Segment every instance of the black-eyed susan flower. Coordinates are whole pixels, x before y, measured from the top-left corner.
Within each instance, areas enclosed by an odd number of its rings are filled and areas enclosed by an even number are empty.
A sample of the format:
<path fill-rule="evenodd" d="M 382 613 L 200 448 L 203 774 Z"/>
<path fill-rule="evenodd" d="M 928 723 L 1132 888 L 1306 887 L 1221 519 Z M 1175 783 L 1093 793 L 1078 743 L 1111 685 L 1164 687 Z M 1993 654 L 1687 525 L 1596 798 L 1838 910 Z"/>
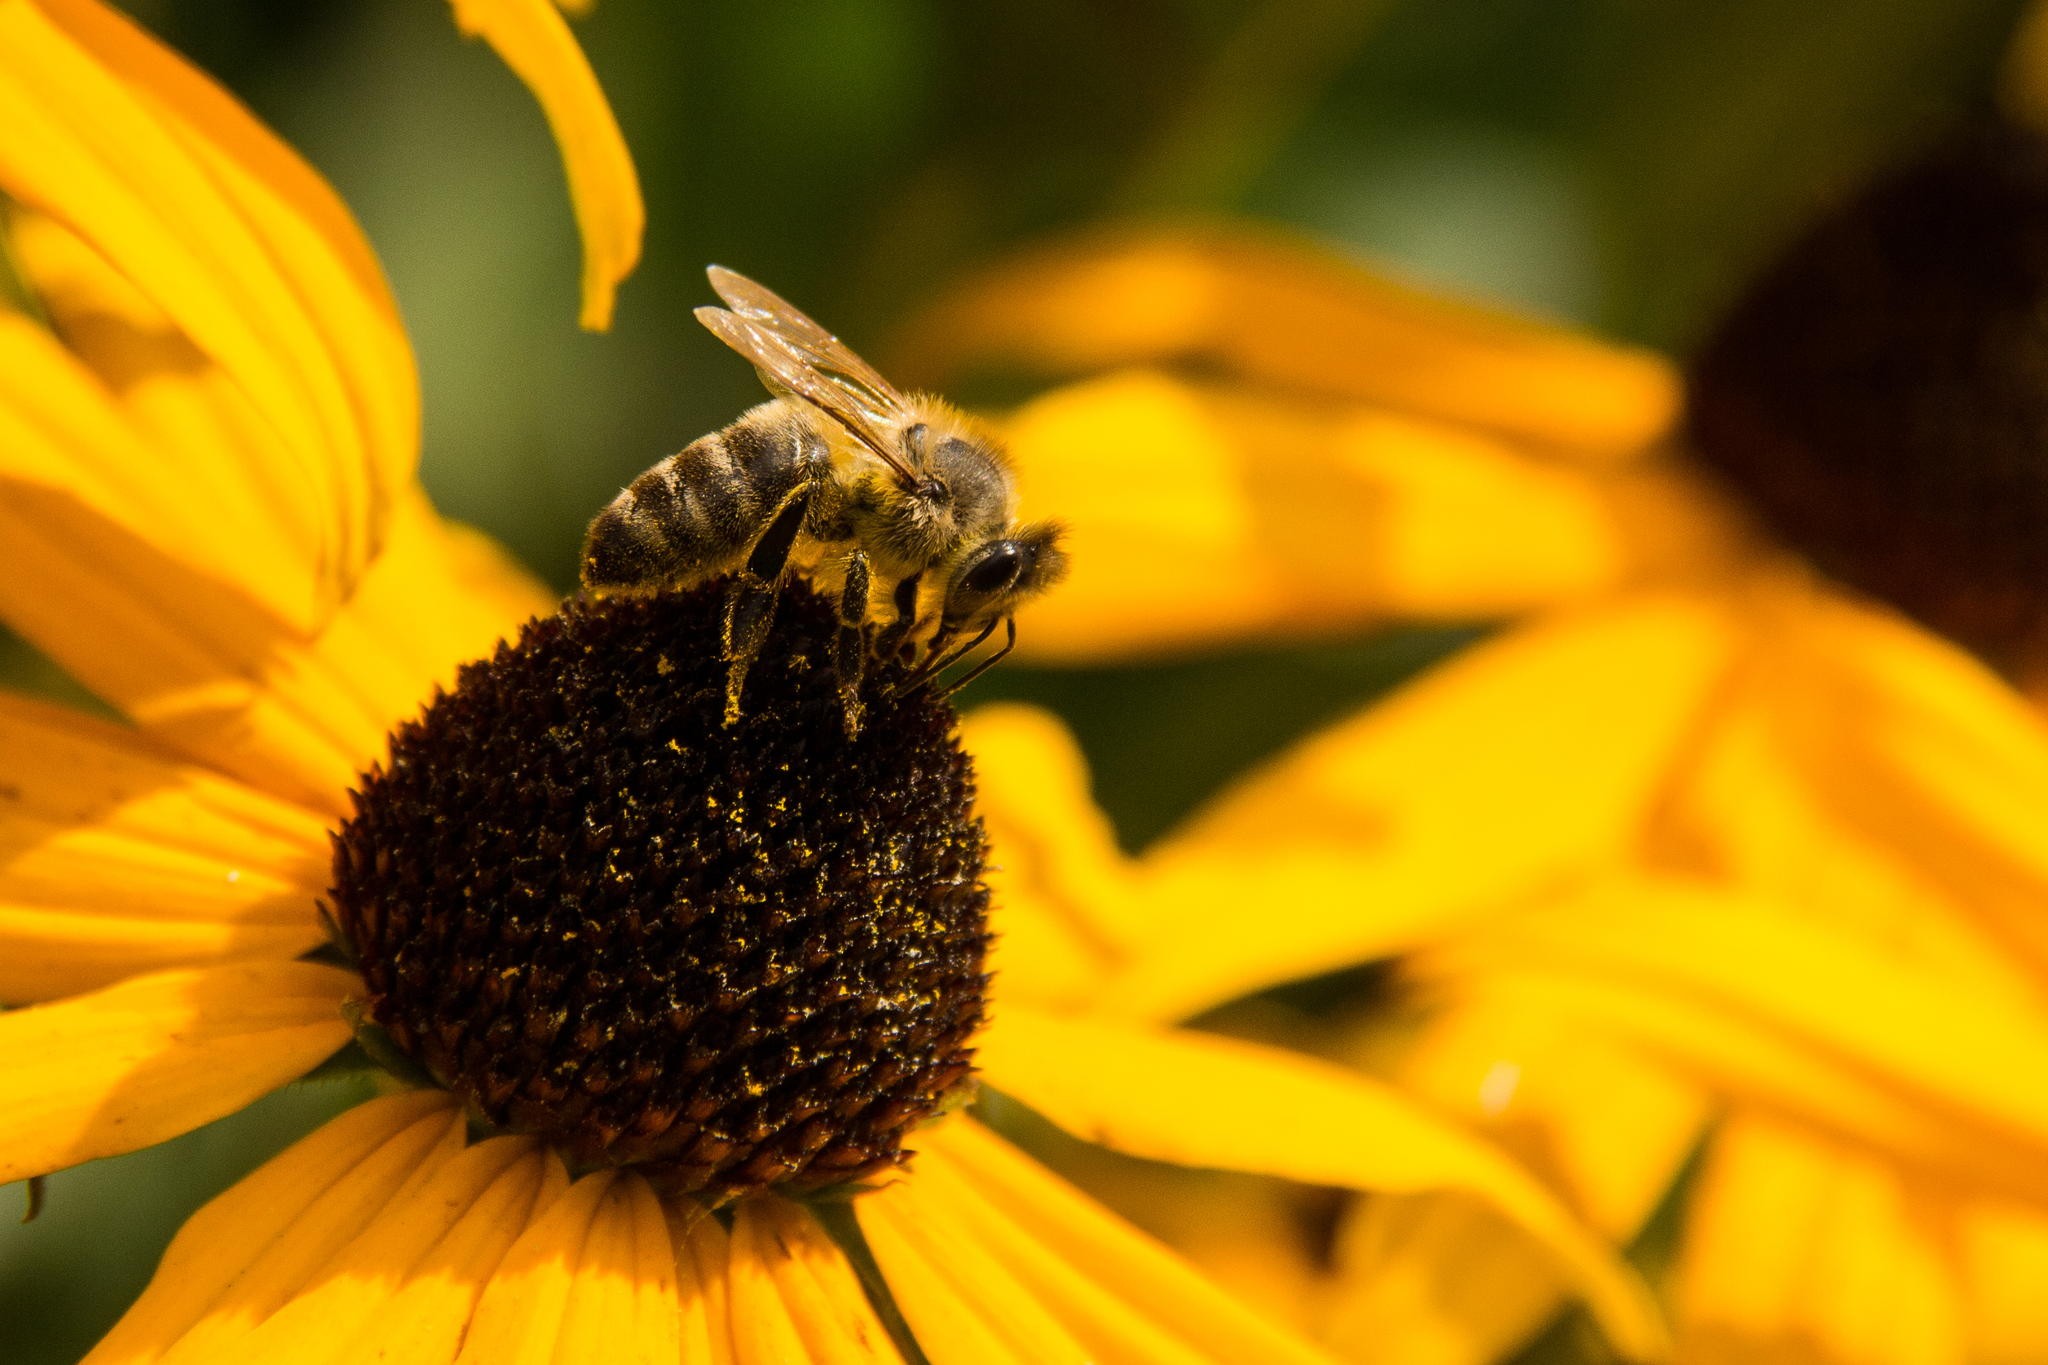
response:
<path fill-rule="evenodd" d="M 417 400 L 411 355 L 368 245 L 319 177 L 205 78 L 108 9 L 0 0 L 0 175 L 10 245 L 37 312 L 0 311 L 0 614 L 118 713 L 112 721 L 0 696 L 0 1001 L 0 1182 L 154 1144 L 230 1112 L 356 1043 L 390 1072 L 389 1092 L 336 1118 L 204 1208 L 174 1241 L 150 1287 L 92 1360 L 729 1361 L 1305 1361 L 1319 1358 L 1035 1164 L 965 1108 L 973 1076 L 1083 1137 L 1139 1155 L 1359 1189 L 1465 1189 L 1547 1248 L 1630 1356 L 1656 1355 L 1660 1332 L 1636 1285 L 1531 1176 L 1382 1085 L 1281 1052 L 1120 1019 L 1079 983 L 1118 925 L 1036 914 L 1032 879 L 1090 878 L 1090 810 L 1070 779 L 982 821 L 949 710 L 926 690 L 875 691 L 857 744 L 821 676 L 829 614 L 798 591 L 749 679 L 751 709 L 727 727 L 709 595 L 558 605 L 484 538 L 439 519 L 415 483 Z M 997 717 L 972 737 L 988 774 L 1061 762 L 1062 739 Z M 988 993 L 989 882 L 1026 908 L 995 913 L 996 997 Z M 1020 851 L 1012 872 L 989 868 L 989 842 Z"/>
<path fill-rule="evenodd" d="M 2039 659 L 2040 434 L 2048 411 L 2041 261 L 2048 183 L 2038 141 L 2002 134 L 1965 141 L 1819 225 L 1735 316 L 1701 363 L 1687 423 L 1678 373 L 1655 357 L 1420 295 L 1280 236 L 1211 228 L 1100 237 L 1024 258 L 942 303 L 922 332 L 953 361 L 1001 361 L 1084 375 L 1019 410 L 1008 427 L 1032 497 L 1068 510 L 1076 571 L 1068 592 L 1033 611 L 1023 648 L 1065 661 L 1132 657 L 1258 636 L 1324 634 L 1392 620 L 1520 620 L 1242 781 L 1136 863 L 1101 838 L 1058 892 L 1144 904 L 1098 952 L 1119 1002 L 1143 1017 L 1178 1018 L 1284 980 L 1399 957 L 1429 1002 L 1397 1072 L 1411 1088 L 1521 1153 L 1588 1221 L 1627 1242 L 1675 1192 L 1688 1193 L 1669 1289 L 1684 1358 L 1886 1362 L 2037 1359 L 2048 1353 L 2048 1186 L 2048 955 L 2048 730 L 2028 698 L 1982 660 L 2022 673 Z M 1346 1218 L 1321 1314 L 1325 1338 L 1366 1357 L 1482 1361 L 1512 1348 L 1555 1309 L 1555 1282 L 1469 1200 L 1371 1200 Z M 1232 959 L 1180 954 L 1162 925 L 1259 923 Z"/>

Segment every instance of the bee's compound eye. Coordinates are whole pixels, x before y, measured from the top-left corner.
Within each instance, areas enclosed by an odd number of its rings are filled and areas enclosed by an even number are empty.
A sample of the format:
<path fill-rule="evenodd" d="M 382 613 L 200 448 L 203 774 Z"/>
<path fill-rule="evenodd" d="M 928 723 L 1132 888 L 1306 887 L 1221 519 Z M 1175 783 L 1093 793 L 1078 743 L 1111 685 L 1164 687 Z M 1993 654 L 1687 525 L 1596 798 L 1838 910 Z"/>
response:
<path fill-rule="evenodd" d="M 956 585 L 958 592 L 970 597 L 985 599 L 1003 593 L 1016 582 L 1023 570 L 1030 548 L 1015 541 L 1003 540 L 988 545 L 962 571 Z"/>

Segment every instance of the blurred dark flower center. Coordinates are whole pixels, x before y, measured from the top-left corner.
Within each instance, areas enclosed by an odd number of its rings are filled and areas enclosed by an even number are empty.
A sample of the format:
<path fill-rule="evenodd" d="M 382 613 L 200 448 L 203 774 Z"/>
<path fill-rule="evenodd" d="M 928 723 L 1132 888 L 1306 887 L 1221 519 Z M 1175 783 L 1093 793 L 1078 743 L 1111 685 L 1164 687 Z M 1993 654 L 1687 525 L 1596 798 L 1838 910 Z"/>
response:
<path fill-rule="evenodd" d="M 2002 126 L 1958 136 L 1838 206 L 1797 240 L 1736 306 L 1695 364 L 1690 437 L 1702 457 L 1739 487 L 1768 524 L 1828 573 L 1891 604 L 2002 665 L 2013 667 L 2048 641 L 2048 227 L 2048 141 Z"/>
<path fill-rule="evenodd" d="M 493 1129 L 542 1135 L 576 1165 L 635 1165 L 665 1186 L 718 1200 L 768 1186 L 807 1190 L 864 1177 L 901 1160 L 906 1129 L 937 1110 L 971 1073 L 969 1040 L 982 1019 L 986 933 L 985 845 L 951 707 L 930 687 L 898 691 L 902 669 L 877 663 L 864 686 L 868 721 L 848 740 L 831 659 L 831 607 L 801 584 L 786 591 L 769 644 L 749 672 L 741 721 L 722 724 L 726 664 L 719 658 L 722 586 L 689 592 L 573 604 L 461 673 L 458 686 L 392 735 L 390 763 L 367 774 L 335 843 L 331 914 L 366 983 L 365 1017 Z"/>

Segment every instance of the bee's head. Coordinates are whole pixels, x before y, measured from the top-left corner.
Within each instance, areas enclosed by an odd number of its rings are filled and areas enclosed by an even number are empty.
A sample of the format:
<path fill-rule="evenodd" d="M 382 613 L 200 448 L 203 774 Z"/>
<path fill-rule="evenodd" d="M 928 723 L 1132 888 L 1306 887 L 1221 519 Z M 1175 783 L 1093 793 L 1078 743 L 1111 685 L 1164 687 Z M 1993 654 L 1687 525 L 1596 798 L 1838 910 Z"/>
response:
<path fill-rule="evenodd" d="M 981 542 L 961 558 L 948 581 L 942 614 L 942 630 L 950 631 L 974 627 L 1011 613 L 1017 605 L 1056 584 L 1066 573 L 1067 557 L 1060 544 L 1064 528 L 1049 522 L 1026 526 L 1007 535 Z"/>
<path fill-rule="evenodd" d="M 931 399 L 918 400 L 931 414 L 931 421 L 917 421 L 904 428 L 900 438 L 906 472 L 896 477 L 894 493 L 884 498 L 880 534 L 894 556 L 919 568 L 934 566 L 956 554 L 959 547 L 1009 533 L 1013 493 L 1011 476 L 993 441 L 967 419 Z"/>

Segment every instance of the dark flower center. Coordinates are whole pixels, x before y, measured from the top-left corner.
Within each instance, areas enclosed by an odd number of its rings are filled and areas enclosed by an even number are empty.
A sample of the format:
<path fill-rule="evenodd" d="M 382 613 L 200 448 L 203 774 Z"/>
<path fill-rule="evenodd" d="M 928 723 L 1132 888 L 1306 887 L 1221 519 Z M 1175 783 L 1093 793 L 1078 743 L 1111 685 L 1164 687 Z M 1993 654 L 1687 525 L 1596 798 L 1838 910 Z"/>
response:
<path fill-rule="evenodd" d="M 577 1165 L 636 1165 L 667 1187 L 719 1200 L 767 1186 L 811 1189 L 857 1179 L 900 1161 L 905 1131 L 944 1104 L 970 1074 L 969 1040 L 982 1018 L 987 895 L 970 765 L 955 743 L 952 708 L 928 686 L 898 692 L 902 669 L 882 662 L 870 669 L 862 731 L 848 740 L 830 657 L 834 621 L 827 602 L 799 584 L 786 591 L 769 644 L 748 672 L 741 720 L 722 724 L 726 667 L 718 655 L 723 591 L 716 585 L 691 592 L 573 604 L 461 673 L 457 687 L 392 735 L 389 765 L 369 772 L 335 841 L 331 914 L 366 983 L 365 1018 L 494 1129 L 543 1135 Z"/>
<path fill-rule="evenodd" d="M 1699 454 L 1736 484 L 1771 527 L 1830 574 L 1891 604 L 2006 667 L 2039 654 L 2048 638 L 2048 228 L 2048 142 L 2017 130 L 1991 128 L 1960 137 L 1848 200 L 1810 229 L 1745 296 L 1701 354 L 1694 369 L 1691 435 Z"/>

